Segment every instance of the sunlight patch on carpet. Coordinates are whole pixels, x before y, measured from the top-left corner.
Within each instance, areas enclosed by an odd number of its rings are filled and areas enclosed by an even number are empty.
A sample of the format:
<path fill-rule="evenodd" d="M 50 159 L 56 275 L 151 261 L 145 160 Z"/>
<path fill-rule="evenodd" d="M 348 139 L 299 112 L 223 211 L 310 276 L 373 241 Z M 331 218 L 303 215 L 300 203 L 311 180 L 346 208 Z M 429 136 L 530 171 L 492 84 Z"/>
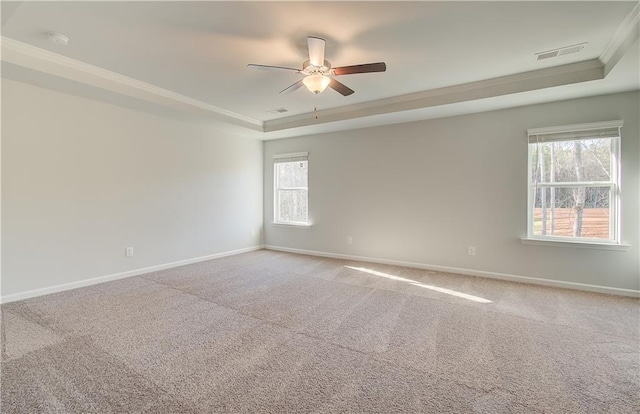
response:
<path fill-rule="evenodd" d="M 473 301 L 481 303 L 492 303 L 492 301 L 487 299 L 467 294 L 444 288 L 425 284 L 412 280 L 365 268 L 360 267 L 344 266 L 347 268 L 359 271 L 393 280 L 405 282 L 415 286 L 454 296 Z"/>

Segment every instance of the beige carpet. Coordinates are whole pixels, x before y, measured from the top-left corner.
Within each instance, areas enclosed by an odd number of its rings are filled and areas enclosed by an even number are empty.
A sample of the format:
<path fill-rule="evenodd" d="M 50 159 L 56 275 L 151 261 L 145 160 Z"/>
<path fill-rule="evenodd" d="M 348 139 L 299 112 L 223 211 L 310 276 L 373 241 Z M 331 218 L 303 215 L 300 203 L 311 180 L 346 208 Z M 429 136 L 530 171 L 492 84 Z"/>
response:
<path fill-rule="evenodd" d="M 263 250 L 18 302 L 2 305 L 2 340 L 1 412 L 6 413 L 228 413 L 251 412 L 325 413 L 342 412 L 367 413 L 417 412 L 432 413 L 636 413 L 640 411 L 640 301 L 634 299 L 513 283 L 390 266 L 317 258 Z"/>

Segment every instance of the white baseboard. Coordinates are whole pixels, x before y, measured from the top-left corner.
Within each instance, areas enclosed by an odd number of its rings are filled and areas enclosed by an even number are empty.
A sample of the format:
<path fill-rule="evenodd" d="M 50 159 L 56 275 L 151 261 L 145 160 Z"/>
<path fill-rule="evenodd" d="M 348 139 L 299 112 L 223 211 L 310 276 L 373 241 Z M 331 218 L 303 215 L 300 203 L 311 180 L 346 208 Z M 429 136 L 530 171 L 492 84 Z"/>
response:
<path fill-rule="evenodd" d="M 517 282 L 565 288 L 632 297 L 640 297 L 640 291 L 602 286 L 546 279 L 467 269 L 393 260 L 298 249 L 268 245 L 264 246 L 259 245 L 246 248 L 230 251 L 143 268 L 59 285 L 7 295 L 0 297 L 0 303 L 7 303 L 49 294 L 83 287 L 157 271 L 224 257 L 263 249 L 332 258 L 393 265 L 438 271 Z"/>
<path fill-rule="evenodd" d="M 102 276 L 64 284 L 17 293 L 0 297 L 0 303 L 7 303 L 49 294 L 93 285 L 106 282 L 140 275 L 152 272 L 181 266 L 205 261 L 224 257 L 263 249 L 265 246 L 260 245 L 247 248 L 213 254 L 149 267 L 137 269 L 119 273 Z"/>
<path fill-rule="evenodd" d="M 418 263 L 350 255 L 306 250 L 269 245 L 265 245 L 264 248 L 270 250 L 301 254 L 324 257 L 392 265 L 437 271 L 496 279 L 524 283 L 571 289 L 633 297 L 640 297 L 640 290 L 625 289 L 563 281 L 522 276 L 491 272 Z"/>

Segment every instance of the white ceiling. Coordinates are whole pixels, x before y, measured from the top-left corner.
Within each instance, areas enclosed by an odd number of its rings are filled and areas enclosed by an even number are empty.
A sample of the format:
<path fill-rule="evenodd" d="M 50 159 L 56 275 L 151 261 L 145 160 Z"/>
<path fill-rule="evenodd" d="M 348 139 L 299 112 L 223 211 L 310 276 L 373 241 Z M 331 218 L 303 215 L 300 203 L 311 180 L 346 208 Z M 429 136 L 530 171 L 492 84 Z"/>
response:
<path fill-rule="evenodd" d="M 183 109 L 187 106 L 248 129 L 248 133 L 270 138 L 390 123 L 576 97 L 639 89 L 637 28 L 638 2 L 195 2 L 2 2 L 3 75 L 59 89 L 64 83 L 77 94 L 106 95 L 86 88 L 100 89 L 123 95 L 126 99 Z M 307 57 L 306 35 L 320 36 L 327 39 L 326 57 L 335 66 L 385 61 L 388 69 L 383 73 L 342 76 L 338 79 L 357 92 L 346 98 L 329 89 L 317 96 L 302 88 L 288 96 L 277 93 L 301 77 L 293 72 L 247 69 L 247 63 L 300 67 Z M 583 52 L 541 61 L 535 60 L 535 53 L 588 41 Z M 64 32 L 72 41 L 65 47 L 49 42 L 44 34 L 49 31 Z M 289 112 L 273 115 L 265 111 L 284 106 Z M 319 121 L 312 114 L 314 106 L 320 113 Z"/>

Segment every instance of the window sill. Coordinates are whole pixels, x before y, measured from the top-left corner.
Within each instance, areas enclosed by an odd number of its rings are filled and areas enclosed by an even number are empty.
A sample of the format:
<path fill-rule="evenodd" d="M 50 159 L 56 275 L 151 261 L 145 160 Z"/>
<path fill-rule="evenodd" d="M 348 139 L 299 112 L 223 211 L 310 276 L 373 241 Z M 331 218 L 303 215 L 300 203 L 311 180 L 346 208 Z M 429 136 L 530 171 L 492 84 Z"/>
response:
<path fill-rule="evenodd" d="M 276 222 L 271 222 L 270 224 L 274 226 L 281 227 L 287 227 L 296 228 L 307 229 L 311 227 L 312 226 L 311 224 L 297 223 Z"/>
<path fill-rule="evenodd" d="M 524 244 L 537 245 L 552 246 L 569 247 L 593 249 L 621 251 L 629 251 L 631 246 L 627 244 L 601 243 L 593 242 L 583 242 L 573 241 L 555 240 L 528 238 L 520 238 L 521 242 Z"/>

